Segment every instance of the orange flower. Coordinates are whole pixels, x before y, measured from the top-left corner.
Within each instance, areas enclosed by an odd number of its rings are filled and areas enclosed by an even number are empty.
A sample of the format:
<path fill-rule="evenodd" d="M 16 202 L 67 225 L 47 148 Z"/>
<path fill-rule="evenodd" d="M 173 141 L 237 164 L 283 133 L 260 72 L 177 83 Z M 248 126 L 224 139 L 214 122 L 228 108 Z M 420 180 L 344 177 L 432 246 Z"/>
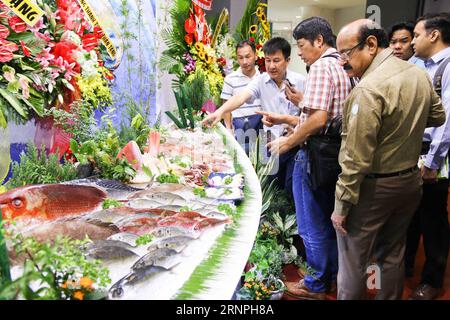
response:
<path fill-rule="evenodd" d="M 76 291 L 73 296 L 76 300 L 83 300 L 84 298 L 84 294 L 80 291 Z"/>
<path fill-rule="evenodd" d="M 92 288 L 94 282 L 89 278 L 87 277 L 83 277 L 80 279 L 80 283 L 81 287 L 87 288 L 90 289 Z"/>

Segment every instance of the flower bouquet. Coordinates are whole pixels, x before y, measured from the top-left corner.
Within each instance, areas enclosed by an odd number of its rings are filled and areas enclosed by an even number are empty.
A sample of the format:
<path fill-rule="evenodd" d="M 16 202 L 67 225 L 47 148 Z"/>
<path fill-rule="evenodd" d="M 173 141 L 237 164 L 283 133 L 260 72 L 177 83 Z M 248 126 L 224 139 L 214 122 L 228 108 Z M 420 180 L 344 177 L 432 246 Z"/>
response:
<path fill-rule="evenodd" d="M 177 90 L 184 84 L 195 86 L 197 82 L 202 82 L 201 87 L 205 88 L 202 92 L 202 98 L 197 100 L 192 106 L 195 113 L 199 113 L 206 102 L 210 100 L 216 105 L 220 103 L 220 96 L 223 84 L 224 74 L 223 68 L 226 66 L 226 59 L 220 56 L 214 47 L 211 27 L 206 21 L 204 9 L 189 0 L 176 0 L 173 7 L 170 11 L 172 22 L 171 30 L 165 30 L 162 35 L 168 47 L 163 53 L 160 65 L 161 69 L 165 70 L 172 74 L 176 75 L 177 79 L 174 84 L 174 89 Z"/>
<path fill-rule="evenodd" d="M 45 11 L 44 15 L 33 27 L 29 26 L 4 5 L 0 5 L 0 126 L 5 127 L 8 121 L 23 122 L 35 116 L 41 117 L 45 114 L 45 110 L 52 107 L 61 108 L 69 111 L 73 101 L 83 101 L 83 105 L 91 111 L 96 108 L 111 103 L 111 94 L 108 85 L 113 76 L 104 66 L 102 57 L 107 49 L 100 43 L 103 33 L 100 27 L 94 27 L 87 19 L 77 0 L 38 0 L 37 5 Z"/>

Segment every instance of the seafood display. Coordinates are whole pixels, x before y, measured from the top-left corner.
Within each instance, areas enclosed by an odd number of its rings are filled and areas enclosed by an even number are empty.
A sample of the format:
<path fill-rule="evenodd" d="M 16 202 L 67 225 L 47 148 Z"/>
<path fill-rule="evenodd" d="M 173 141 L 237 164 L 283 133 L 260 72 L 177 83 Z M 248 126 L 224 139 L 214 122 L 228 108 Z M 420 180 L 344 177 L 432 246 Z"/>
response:
<path fill-rule="evenodd" d="M 245 204 L 244 188 L 248 175 L 237 173 L 234 166 L 235 159 L 228 151 L 230 147 L 225 146 L 223 136 L 214 132 L 204 132 L 199 128 L 192 131 L 168 130 L 163 134 L 152 131 L 149 137 L 149 144 L 143 155 L 133 140 L 119 152 L 118 157 L 126 157 L 138 172 L 130 185 L 111 180 L 104 180 L 94 177 L 57 184 L 27 186 L 15 189 L 0 195 L 0 204 L 7 229 L 10 224 L 25 237 L 32 237 L 40 242 L 54 241 L 59 235 L 81 240 L 90 239 L 89 245 L 83 249 L 89 258 L 101 260 L 111 271 L 112 285 L 109 290 L 109 298 L 116 299 L 172 297 L 200 263 L 223 232 L 233 224 L 238 206 Z M 104 209 L 103 204 L 109 199 L 116 201 L 117 207 Z M 10 247 L 11 264 L 19 268 L 19 261 Z M 158 294 L 147 288 L 158 288 L 163 283 L 168 287 Z M 257 205 L 251 220 L 260 219 Z M 261 205 L 258 196 L 256 202 Z"/>

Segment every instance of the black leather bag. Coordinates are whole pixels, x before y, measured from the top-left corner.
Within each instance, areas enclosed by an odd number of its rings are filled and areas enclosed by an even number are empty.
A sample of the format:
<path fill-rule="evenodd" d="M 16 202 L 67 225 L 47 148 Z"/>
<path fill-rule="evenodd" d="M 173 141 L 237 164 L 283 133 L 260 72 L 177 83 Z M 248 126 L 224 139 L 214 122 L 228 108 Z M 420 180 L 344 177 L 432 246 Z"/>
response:
<path fill-rule="evenodd" d="M 341 144 L 341 138 L 342 116 L 338 116 L 333 118 L 328 128 L 324 134 L 311 136 L 308 140 L 307 144 L 308 148 L 310 165 L 310 171 L 309 176 L 311 184 L 311 188 L 314 190 L 321 188 L 334 187 L 338 179 L 338 175 L 342 172 L 338 160 Z"/>

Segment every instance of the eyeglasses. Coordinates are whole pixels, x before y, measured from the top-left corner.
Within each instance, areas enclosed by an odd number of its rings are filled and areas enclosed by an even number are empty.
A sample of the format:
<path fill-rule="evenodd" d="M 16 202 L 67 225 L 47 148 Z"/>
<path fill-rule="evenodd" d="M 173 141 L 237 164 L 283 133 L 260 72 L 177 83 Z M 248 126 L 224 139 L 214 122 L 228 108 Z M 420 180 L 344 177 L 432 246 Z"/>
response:
<path fill-rule="evenodd" d="M 366 41 L 366 39 L 364 39 L 361 41 L 353 47 L 349 49 L 339 52 L 340 56 L 340 59 L 344 61 L 348 61 L 349 60 L 351 55 L 353 51 L 354 50 Z"/>

